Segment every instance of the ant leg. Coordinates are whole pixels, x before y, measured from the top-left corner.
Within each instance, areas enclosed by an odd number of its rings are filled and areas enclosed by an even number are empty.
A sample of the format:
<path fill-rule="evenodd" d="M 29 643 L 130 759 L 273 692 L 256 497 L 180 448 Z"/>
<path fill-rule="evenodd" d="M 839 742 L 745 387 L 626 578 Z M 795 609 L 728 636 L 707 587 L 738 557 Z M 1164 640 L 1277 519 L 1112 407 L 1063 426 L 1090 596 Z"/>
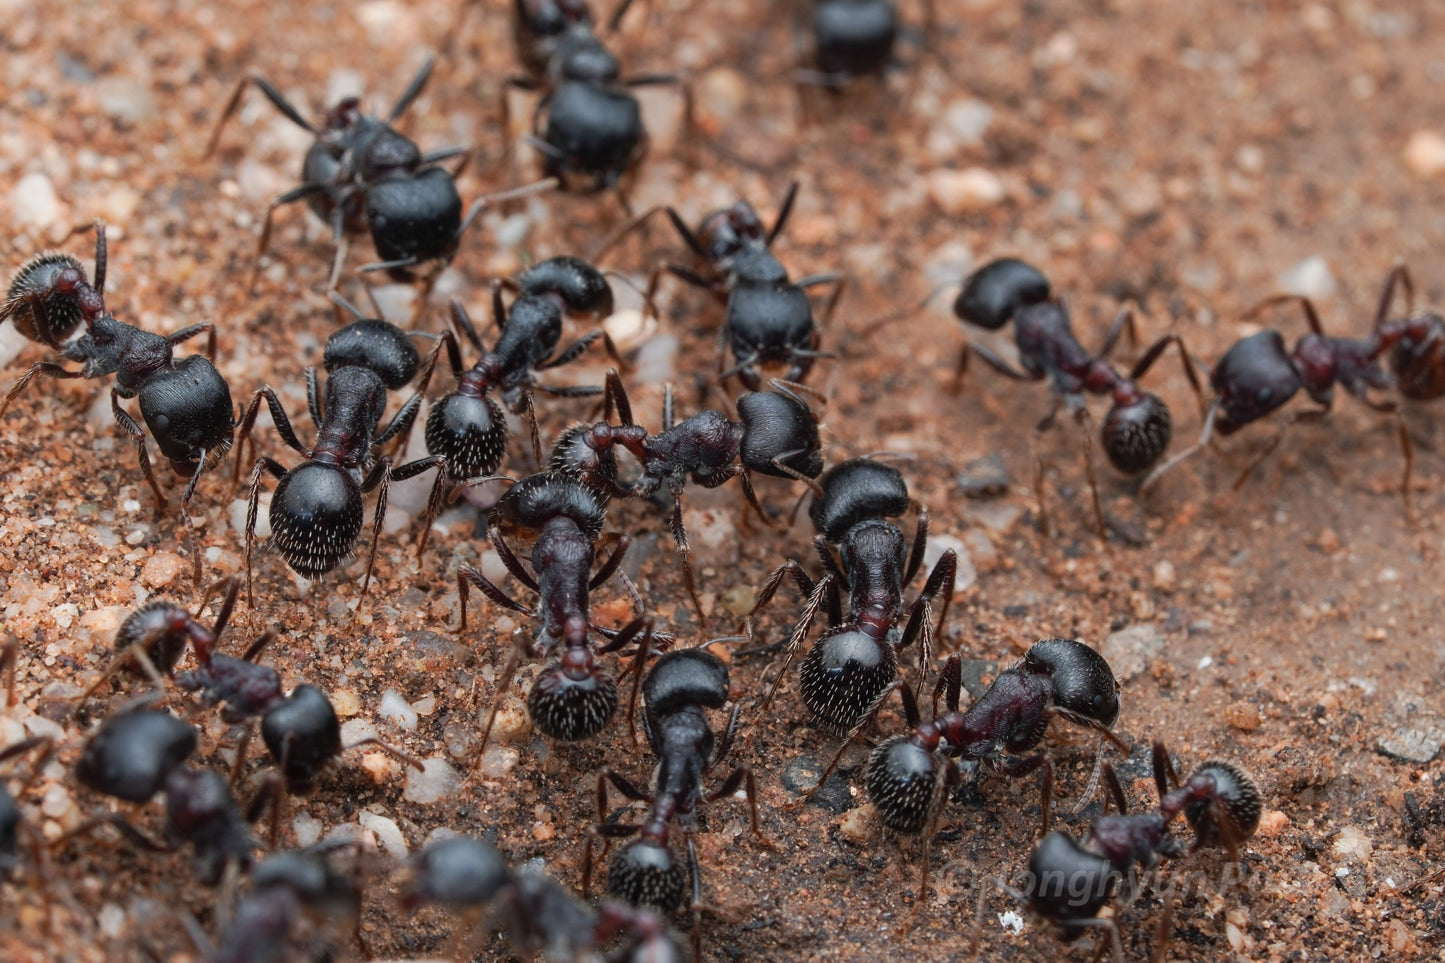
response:
<path fill-rule="evenodd" d="M 83 371 L 71 371 L 56 363 L 50 362 L 37 362 L 23 375 L 14 383 L 0 404 L 0 417 L 4 414 L 15 397 L 23 392 L 35 375 L 41 374 L 58 379 L 77 379 L 86 377 Z"/>
<path fill-rule="evenodd" d="M 538 365 L 537 370 L 545 370 L 561 366 L 570 363 L 583 354 L 589 346 L 603 336 L 602 330 L 598 329 L 588 333 L 569 346 L 560 353 Z M 589 393 L 600 394 L 602 390 L 589 388 Z M 551 391 L 561 391 L 567 389 L 544 389 Z"/>
<path fill-rule="evenodd" d="M 519 641 L 513 648 L 497 684 L 486 724 L 478 744 L 475 767 L 480 768 L 484 759 L 486 747 L 500 707 L 501 700 L 506 693 L 518 669 L 524 644 Z"/>
<path fill-rule="evenodd" d="M 1283 439 L 1288 429 L 1297 423 L 1305 421 L 1320 421 L 1329 413 L 1330 407 L 1328 405 L 1319 409 L 1311 409 L 1293 414 L 1284 422 L 1264 449 L 1239 475 L 1231 486 L 1234 491 L 1240 489 L 1248 478 L 1276 449 Z"/>
<path fill-rule="evenodd" d="M 1086 406 L 1082 405 L 1075 410 L 1075 422 L 1082 430 L 1085 459 L 1086 477 L 1090 490 L 1093 509 L 1101 540 L 1107 542 L 1108 538 L 1108 529 L 1098 489 L 1096 459 L 1093 441 L 1093 420 Z"/>
<path fill-rule="evenodd" d="M 744 633 L 750 642 L 753 638 L 754 621 L 759 612 L 772 600 L 785 577 L 791 576 L 802 600 L 809 599 L 815 588 L 815 584 L 795 560 L 789 559 L 771 573 L 756 596 L 754 605 L 745 617 Z"/>
<path fill-rule="evenodd" d="M 816 586 L 807 600 L 801 617 L 787 643 L 787 650 L 777 677 L 761 703 L 760 709 L 765 712 L 770 705 L 802 643 L 810 631 L 819 609 L 828 593 L 829 586 L 833 584 L 832 575 L 826 575 Z"/>
<path fill-rule="evenodd" d="M 682 570 L 684 584 L 697 614 L 700 626 L 704 624 L 706 619 L 697 590 L 695 575 L 690 559 L 690 550 L 684 525 L 680 491 L 674 491 L 674 509 L 671 520 L 671 529 L 676 547 L 676 551 Z"/>
<path fill-rule="evenodd" d="M 120 406 L 120 395 L 113 386 L 111 393 L 112 411 L 117 424 L 130 435 L 136 447 L 138 459 L 143 475 L 155 494 L 158 502 L 158 515 L 163 513 L 166 505 L 165 497 L 155 479 L 145 440 L 145 435 L 138 423 Z"/>
<path fill-rule="evenodd" d="M 1182 462 L 1195 454 L 1208 444 L 1212 436 L 1214 423 L 1218 413 L 1219 401 L 1217 398 L 1209 404 L 1199 439 L 1195 443 L 1152 470 L 1141 482 L 1138 491 L 1140 499 L 1147 498 L 1149 494 L 1157 485 L 1162 477 Z"/>
<path fill-rule="evenodd" d="M 326 185 L 321 183 L 309 183 L 301 185 L 274 198 L 270 201 L 263 217 L 261 231 L 259 236 L 255 260 L 247 286 L 248 291 L 254 290 L 261 271 L 261 262 L 268 251 L 272 228 L 274 213 L 277 208 L 291 204 L 317 194 L 326 192 Z M 335 288 L 333 283 L 329 288 Z"/>
<path fill-rule="evenodd" d="M 1041 754 L 1020 760 L 1005 760 L 998 763 L 999 770 L 1011 778 L 1018 779 L 1042 768 L 1044 772 L 1041 782 L 1041 796 L 1042 824 L 1039 838 L 1047 835 L 1052 819 L 1052 798 L 1054 793 L 1055 777 L 1052 760 L 1046 755 Z"/>
<path fill-rule="evenodd" d="M 369 492 L 373 487 L 378 489 L 377 505 L 374 514 L 372 538 L 366 574 L 361 592 L 362 597 L 366 595 L 373 573 L 380 530 L 384 522 L 390 482 L 410 479 L 434 467 L 444 472 L 446 460 L 441 456 L 427 456 L 393 468 L 390 456 L 383 458 L 361 484 L 361 492 Z M 404 417 L 405 408 L 393 422 L 393 426 Z M 414 397 L 413 401 L 419 401 L 419 397 Z"/>
<path fill-rule="evenodd" d="M 470 566 L 462 566 L 457 573 L 457 581 L 459 597 L 460 618 L 459 633 L 466 630 L 466 613 L 470 592 L 467 584 L 474 586 L 495 603 L 513 611 L 530 616 L 532 611 L 508 595 L 483 575 L 481 571 Z"/>
<path fill-rule="evenodd" d="M 793 808 L 808 803 L 825 784 L 839 764 L 847 749 L 873 720 L 890 693 L 895 689 L 899 690 L 904 700 L 905 710 L 910 719 L 910 729 L 917 726 L 917 708 L 911 692 L 899 682 L 895 682 L 882 692 L 848 733 L 813 787 L 803 794 L 788 807 Z M 907 711 L 912 707 L 911 714 Z"/>
<path fill-rule="evenodd" d="M 11 637 L 0 646 L 0 674 L 5 680 L 6 697 L 3 706 L 12 707 L 17 704 L 15 691 L 19 649 L 19 643 L 15 638 Z"/>
<path fill-rule="evenodd" d="M 421 761 L 373 736 L 362 739 L 344 746 L 343 751 L 357 748 L 366 745 L 373 745 L 402 763 L 420 772 L 425 772 L 425 767 Z"/>
<path fill-rule="evenodd" d="M 607 582 L 618 569 L 631 545 L 631 540 L 629 536 L 623 535 L 618 540 L 613 552 L 588 582 L 589 591 L 595 590 Z"/>
<path fill-rule="evenodd" d="M 709 803 L 731 796 L 741 785 L 749 803 L 750 830 L 763 847 L 776 852 L 780 847 L 761 832 L 757 809 L 755 777 L 751 767 L 744 766 L 736 769 L 730 774 L 719 789 L 705 798 Z"/>
<path fill-rule="evenodd" d="M 1062 403 L 1061 399 L 1055 397 L 1053 406 L 1047 415 L 1036 424 L 1031 437 L 1031 449 L 1033 457 L 1033 479 L 1035 495 L 1040 518 L 1041 528 L 1046 538 L 1051 538 L 1054 533 L 1051 519 L 1048 513 L 1044 491 L 1044 465 L 1041 447 L 1041 436 L 1053 427 Z"/>
<path fill-rule="evenodd" d="M 284 478 L 287 473 L 283 466 L 268 457 L 262 456 L 255 463 L 250 477 L 245 537 L 247 542 L 245 555 L 248 602 L 253 610 L 255 606 L 252 570 L 252 559 L 259 502 L 260 487 L 263 470 L 278 479 Z"/>
<path fill-rule="evenodd" d="M 492 543 L 505 567 L 515 578 L 532 591 L 540 593 L 541 590 L 538 583 L 525 568 L 499 530 L 493 528 L 491 536 Z"/>
<path fill-rule="evenodd" d="M 225 106 L 205 150 L 205 156 L 209 157 L 213 154 L 224 127 L 239 106 L 241 98 L 248 84 L 256 86 L 279 111 L 291 121 L 311 134 L 319 136 L 319 132 L 307 121 L 299 113 L 280 92 L 262 77 L 253 74 L 241 79 Z"/>

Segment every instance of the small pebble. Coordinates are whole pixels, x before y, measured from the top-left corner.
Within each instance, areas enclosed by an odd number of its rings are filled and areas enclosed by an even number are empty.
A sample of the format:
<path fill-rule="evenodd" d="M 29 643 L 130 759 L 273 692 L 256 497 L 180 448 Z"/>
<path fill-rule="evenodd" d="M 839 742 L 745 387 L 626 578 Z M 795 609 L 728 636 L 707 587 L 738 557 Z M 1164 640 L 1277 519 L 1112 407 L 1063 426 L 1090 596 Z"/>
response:
<path fill-rule="evenodd" d="M 1169 560 L 1160 560 L 1153 566 L 1152 578 L 1153 584 L 1156 589 L 1162 592 L 1168 593 L 1173 591 L 1176 585 L 1176 571 L 1174 565 Z"/>
<path fill-rule="evenodd" d="M 306 847 L 313 845 L 319 840 L 324 824 L 319 820 L 313 817 L 309 813 L 301 812 L 293 819 L 293 829 L 299 846 Z"/>
<path fill-rule="evenodd" d="M 483 756 L 480 768 L 484 775 L 494 779 L 503 777 L 514 768 L 520 760 L 519 750 L 509 747 L 494 746 L 487 749 Z"/>
<path fill-rule="evenodd" d="M 415 730 L 418 720 L 418 714 L 412 706 L 398 693 L 393 689 L 387 689 L 382 697 L 379 713 L 381 717 L 394 723 L 407 730 Z"/>
<path fill-rule="evenodd" d="M 1403 153 L 1404 162 L 1412 174 L 1422 178 L 1431 178 L 1445 172 L 1445 135 L 1435 130 L 1422 129 L 1413 133 L 1409 139 Z"/>
<path fill-rule="evenodd" d="M 786 766 L 780 777 L 783 786 L 791 792 L 801 795 L 812 790 L 816 786 L 824 765 L 813 755 L 804 755 L 794 760 Z M 835 770 L 821 789 L 816 792 L 809 801 L 809 805 L 818 806 L 838 816 L 855 806 L 847 779 Z"/>
<path fill-rule="evenodd" d="M 1258 706 L 1252 703 L 1244 702 L 1236 702 L 1228 707 L 1225 711 L 1225 721 L 1233 728 L 1243 732 L 1252 732 L 1258 729 L 1263 723 L 1263 718 Z"/>
<path fill-rule="evenodd" d="M 973 499 L 990 498 L 1002 495 L 1007 492 L 1010 479 L 1001 453 L 997 452 L 966 462 L 956 477 L 956 481 L 965 497 Z"/>
<path fill-rule="evenodd" d="M 368 739 L 380 738 L 377 726 L 369 719 L 361 717 L 354 717 L 341 724 L 341 731 L 344 744 L 353 745 L 363 742 Z"/>
<path fill-rule="evenodd" d="M 180 555 L 167 552 L 159 552 L 149 558 L 142 568 L 141 579 L 147 586 L 157 589 L 170 585 L 176 578 L 188 569 L 188 564 Z"/>
<path fill-rule="evenodd" d="M 1377 740 L 1377 749 L 1386 755 L 1423 765 L 1433 760 L 1445 742 L 1445 719 L 1424 704 L 1418 697 L 1401 696 L 1391 708 L 1382 724 L 1386 730 Z"/>
<path fill-rule="evenodd" d="M 1007 192 L 1002 180 L 996 175 L 984 168 L 971 168 L 964 170 L 940 169 L 928 174 L 927 181 L 930 197 L 945 214 L 956 215 L 977 212 L 996 205 L 1006 198 Z"/>
<path fill-rule="evenodd" d="M 971 588 L 977 581 L 977 571 L 971 558 L 969 550 L 964 541 L 952 535 L 944 533 L 931 533 L 927 541 L 923 568 L 925 572 L 930 572 L 946 550 L 953 549 L 957 557 L 957 566 L 952 591 L 955 595 Z M 944 599 L 941 595 L 937 604 L 941 604 Z"/>
<path fill-rule="evenodd" d="M 1336 283 L 1329 267 L 1323 257 L 1316 255 L 1302 260 L 1279 275 L 1276 280 L 1276 286 L 1281 292 L 1308 298 L 1316 302 L 1327 299 L 1333 295 L 1336 289 Z"/>
<path fill-rule="evenodd" d="M 133 125 L 155 117 L 158 113 L 155 99 L 148 88 L 134 78 L 119 76 L 102 78 L 95 85 L 96 98 L 101 108 L 111 119 L 124 124 Z"/>
<path fill-rule="evenodd" d="M 457 792 L 462 786 L 462 777 L 446 760 L 434 756 L 423 761 L 424 770 L 420 772 L 408 766 L 406 784 L 402 797 L 409 802 L 424 804 L 434 803 Z M 512 752 L 516 756 L 515 750 L 502 750 Z"/>
<path fill-rule="evenodd" d="M 878 822 L 876 811 L 872 806 L 856 807 L 840 819 L 838 825 L 838 834 L 846 841 L 858 846 L 866 845 L 877 834 Z"/>
<path fill-rule="evenodd" d="M 399 859 L 406 857 L 409 851 L 404 836 L 394 820 L 364 809 L 359 815 L 358 820 L 361 825 L 374 834 L 382 847 L 393 857 Z"/>
<path fill-rule="evenodd" d="M 360 698 L 355 690 L 348 688 L 340 688 L 333 691 L 331 695 L 331 702 L 338 716 L 343 718 L 354 716 L 360 712 L 361 708 Z"/>
<path fill-rule="evenodd" d="M 56 222 L 60 216 L 60 203 L 50 179 L 41 173 L 32 173 L 21 177 L 9 193 L 8 199 L 12 219 L 17 223 L 43 229 Z"/>
<path fill-rule="evenodd" d="M 1143 672 L 1151 661 L 1163 648 L 1164 636 L 1152 623 L 1131 626 L 1109 635 L 1100 648 L 1100 652 L 1121 682 L 1126 682 Z"/>

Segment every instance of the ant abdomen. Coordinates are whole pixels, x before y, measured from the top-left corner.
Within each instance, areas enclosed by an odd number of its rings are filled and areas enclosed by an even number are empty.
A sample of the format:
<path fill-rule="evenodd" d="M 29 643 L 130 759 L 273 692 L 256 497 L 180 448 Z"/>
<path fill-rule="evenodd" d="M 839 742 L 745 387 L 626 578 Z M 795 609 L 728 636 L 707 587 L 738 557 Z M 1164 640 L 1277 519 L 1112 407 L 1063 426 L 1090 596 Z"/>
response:
<path fill-rule="evenodd" d="M 1143 394 L 1133 403 L 1112 406 L 1105 419 L 1102 434 L 1105 449 L 1111 463 L 1120 472 L 1127 475 L 1139 474 L 1151 468 L 1168 448 L 1172 435 L 1172 419 L 1166 404 L 1154 394 Z"/>
<path fill-rule="evenodd" d="M 608 871 L 608 891 L 630 905 L 638 907 L 649 907 L 664 915 L 671 914 L 683 904 L 687 890 L 687 873 L 682 861 L 675 858 L 668 844 L 643 837 L 630 841 L 621 848 L 611 862 Z"/>
<path fill-rule="evenodd" d="M 870 755 L 865 769 L 865 788 L 883 823 L 894 831 L 911 834 L 922 832 L 940 802 L 945 780 L 940 777 L 940 762 L 932 752 L 916 744 L 906 734 L 885 739 Z"/>
<path fill-rule="evenodd" d="M 1030 906 L 1039 916 L 1056 923 L 1061 941 L 1070 942 L 1082 935 L 1087 928 L 1074 921 L 1093 919 L 1112 898 L 1120 873 L 1105 857 L 1084 848 L 1077 840 L 1062 831 L 1053 831 L 1041 840 L 1030 858 L 1028 882 L 1024 891 Z"/>
<path fill-rule="evenodd" d="M 488 396 L 467 393 L 461 389 L 433 403 L 424 426 L 427 451 L 445 454 L 447 472 L 452 478 L 463 479 L 495 474 L 504 459 L 507 430 L 504 413 L 496 402 Z"/>
<path fill-rule="evenodd" d="M 312 578 L 330 571 L 349 555 L 363 527 L 363 506 L 360 488 L 344 467 L 309 460 L 288 473 L 277 484 L 269 512 L 273 542 L 289 566 L 303 577 Z"/>
<path fill-rule="evenodd" d="M 825 726 L 835 732 L 845 733 L 864 717 L 893 682 L 897 673 L 896 658 L 892 645 L 884 644 L 855 625 L 845 625 L 829 631 L 810 649 L 800 668 L 800 688 L 803 701 Z"/>
<path fill-rule="evenodd" d="M 1214 792 L 1207 797 L 1193 800 L 1185 806 L 1184 815 L 1196 835 L 1196 849 L 1231 845 L 1230 835 L 1238 836 L 1231 841 L 1235 845 L 1251 837 L 1257 829 L 1262 813 L 1262 800 L 1257 786 L 1249 775 L 1233 763 L 1221 760 L 1208 760 L 1195 771 L 1187 782 L 1191 784 L 1202 779 L 1212 779 Z M 1220 825 L 1220 808 L 1233 823 L 1226 830 Z"/>
<path fill-rule="evenodd" d="M 10 284 L 6 299 L 0 306 L 0 321 L 9 319 L 26 339 L 55 347 L 74 333 L 84 320 L 84 314 L 70 285 L 56 286 L 67 273 L 80 280 L 86 277 L 84 266 L 75 258 L 62 252 L 48 251 L 33 257 L 20 268 Z"/>
<path fill-rule="evenodd" d="M 529 716 L 538 729 L 546 736 L 563 741 L 578 741 L 587 739 L 601 732 L 615 713 L 618 705 L 618 689 L 614 679 L 593 664 L 590 653 L 582 649 L 572 649 L 560 660 L 549 665 L 537 678 L 528 694 L 527 705 Z"/>

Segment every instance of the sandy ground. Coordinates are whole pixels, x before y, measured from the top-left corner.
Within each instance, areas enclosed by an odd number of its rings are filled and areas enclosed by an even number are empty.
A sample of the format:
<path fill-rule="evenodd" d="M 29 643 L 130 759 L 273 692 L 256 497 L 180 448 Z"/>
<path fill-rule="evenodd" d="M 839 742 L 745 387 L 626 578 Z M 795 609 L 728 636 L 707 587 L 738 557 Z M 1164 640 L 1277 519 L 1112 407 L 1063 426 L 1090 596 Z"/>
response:
<path fill-rule="evenodd" d="M 1291 312 L 1241 321 L 1249 306 L 1286 286 L 1315 296 L 1329 331 L 1365 334 L 1384 275 L 1401 260 L 1413 269 L 1422 303 L 1439 302 L 1445 144 L 1438 114 L 1445 16 L 1437 5 L 1227 3 L 1202 10 L 1136 2 L 1032 4 L 936 0 L 940 29 L 882 84 L 862 80 L 837 98 L 795 87 L 797 8 L 657 1 L 632 11 L 614 46 L 631 72 L 676 72 L 692 80 L 705 143 L 683 150 L 679 98 L 664 86 L 643 96 L 654 147 L 628 192 L 635 209 L 672 202 L 689 221 L 742 195 L 769 217 L 790 180 L 803 185 L 778 253 L 795 276 L 839 269 L 851 282 L 823 343 L 841 356 L 819 366 L 829 461 L 882 449 L 914 456 L 900 465 L 937 538 L 967 558 L 942 641 L 986 679 L 1040 638 L 1067 635 L 1101 646 L 1125 685 L 1118 731 L 1136 750 L 1123 769 L 1136 807 L 1149 804 L 1148 744 L 1164 739 L 1186 767 L 1217 755 L 1253 771 L 1266 800 L 1266 824 L 1244 853 L 1242 881 L 1220 894 L 1223 859 L 1205 854 L 1176 863 L 1171 959 L 1435 959 L 1445 941 L 1438 881 L 1442 766 L 1441 436 L 1439 403 L 1404 408 L 1416 455 L 1411 523 L 1397 493 L 1402 466 L 1392 420 L 1344 398 L 1323 425 L 1298 427 L 1239 490 L 1230 487 L 1274 428 L 1248 429 L 1178 469 L 1146 503 L 1104 465 L 1098 477 L 1115 536 L 1095 533 L 1077 430 L 1041 437 L 1052 536 L 1038 525 L 1029 432 L 1051 403 L 1043 385 L 1012 383 L 975 364 L 959 392 L 949 390 L 964 331 L 940 305 L 869 338 L 867 324 L 996 255 L 1020 255 L 1041 266 L 1068 300 L 1083 342 L 1094 345 L 1124 299 L 1139 305 L 1143 345 L 1172 329 L 1206 362 L 1264 322 L 1295 338 L 1305 325 Z M 479 5 L 454 35 L 450 4 L 44 4 L 4 0 L 0 74 L 0 250 L 8 271 L 90 217 L 110 224 L 109 305 L 117 316 L 157 332 L 212 318 L 220 335 L 219 365 L 238 402 L 269 382 L 294 415 L 305 409 L 303 373 L 336 323 L 323 293 L 331 248 L 320 224 L 294 207 L 278 214 L 272 254 L 253 293 L 245 288 L 266 199 L 292 186 L 309 138 L 251 92 L 210 159 L 204 141 L 236 81 L 253 70 L 273 81 L 309 118 L 349 91 L 382 113 L 429 52 L 455 41 L 401 127 L 425 148 L 476 146 L 460 190 L 467 199 L 532 178 L 537 160 L 524 146 L 509 161 L 498 113 L 502 79 L 517 68 L 500 2 Z M 517 864 L 532 861 L 577 887 L 597 770 L 608 765 L 644 783 L 652 766 L 619 725 L 582 746 L 553 745 L 527 730 L 521 702 L 530 666 L 506 695 L 497 741 L 473 770 L 475 735 L 518 622 L 494 608 L 458 637 L 454 569 L 482 557 L 469 508 L 451 512 L 418 562 L 417 488 L 396 492 L 371 595 L 358 601 L 363 561 L 303 587 L 273 553 L 258 554 L 256 608 L 242 606 L 230 646 L 278 628 L 269 656 L 289 684 L 310 680 L 330 691 L 353 737 L 369 731 L 470 777 L 436 803 L 408 801 L 406 774 L 383 756 L 354 751 L 314 795 L 291 802 L 283 844 L 296 845 L 359 822 L 399 853 L 446 829 L 491 835 Z M 915 920 L 920 848 L 881 830 L 857 781 L 863 748 L 844 757 L 851 788 L 791 811 L 786 767 L 832 753 L 789 681 L 769 713 L 745 712 L 742 762 L 757 769 L 768 852 L 747 835 L 744 805 L 719 802 L 703 814 L 704 954 L 710 959 L 960 959 L 976 936 L 983 959 L 1052 959 L 1060 945 L 1036 922 L 1015 934 L 998 919 L 1011 906 L 988 880 L 1023 870 L 1040 817 L 1033 783 L 986 778 L 948 799 L 932 847 L 932 892 Z M 99 673 L 119 619 L 149 596 L 192 600 L 174 501 L 159 518 L 99 382 L 37 382 L 0 424 L 0 597 L 6 634 L 21 643 L 16 705 L 0 715 L 0 743 L 38 732 L 61 740 L 56 760 L 22 798 L 26 819 L 52 839 L 102 805 L 67 774 L 85 727 L 104 717 L 103 698 L 71 723 L 67 699 Z M 0 889 L 0 934 L 19 959 L 176 959 L 196 952 L 175 921 L 183 908 L 214 933 L 217 894 L 193 882 L 185 855 L 150 855 L 102 832 L 56 848 L 39 887 L 32 870 Z M 638 537 L 632 568 L 649 609 L 687 640 L 735 632 L 755 588 L 784 557 L 809 558 L 808 522 L 774 532 L 755 523 L 732 487 L 686 496 L 710 624 L 692 623 L 659 507 L 615 504 L 607 529 Z M 550 196 L 483 215 L 419 322 L 440 331 L 450 295 L 487 317 L 488 279 L 541 256 L 589 252 L 622 215 L 613 197 Z M 654 364 L 630 384 L 636 411 L 653 427 L 667 378 L 690 414 L 715 368 L 720 310 L 701 293 L 667 284 Z M 440 913 L 399 914 L 385 872 L 369 886 L 362 933 L 376 959 L 443 954 L 454 924 Z M 244 491 L 223 470 L 203 480 L 197 499 L 208 580 L 241 568 Z M 1080 834 L 1098 807 L 1072 813 L 1092 764 L 1091 744 L 1065 728 L 1047 743 L 1060 771 L 1058 818 Z M 608 253 L 606 264 L 641 282 L 660 260 L 686 256 L 662 223 Z M 1154 888 L 1119 912 L 1126 957 L 1148 958 L 1163 891 Z M 1199 414 L 1172 358 L 1148 376 L 1176 413 L 1176 450 L 1199 432 Z M 1004 495 L 969 500 L 958 477 L 968 463 L 993 455 L 1011 480 Z M 733 665 L 733 698 L 754 708 L 769 664 L 752 658 Z M 220 766 L 237 735 L 209 717 L 201 751 Z M 585 415 L 585 403 L 543 398 L 547 432 Z M 555 379 L 598 384 L 607 363 L 598 352 Z M 353 269 L 373 256 L 364 240 L 353 246 L 341 291 L 363 300 Z M 412 729 L 380 714 L 390 689 L 418 713 Z M 771 641 L 787 628 L 791 599 L 775 602 L 759 629 Z M 22 341 L 4 353 L 10 377 L 46 352 Z M 631 617 L 612 586 L 599 593 L 603 619 Z M 293 464 L 263 415 L 259 449 Z M 380 292 L 393 318 L 407 317 L 407 291 Z M 868 734 L 875 741 L 903 726 L 891 707 Z M 762 497 L 782 511 L 795 493 L 766 483 Z M 525 123 L 533 101 L 513 95 L 514 129 Z M 158 833 L 155 804 L 136 819 Z M 515 438 L 511 471 L 529 470 Z M 253 745 L 247 779 L 265 769 Z"/>

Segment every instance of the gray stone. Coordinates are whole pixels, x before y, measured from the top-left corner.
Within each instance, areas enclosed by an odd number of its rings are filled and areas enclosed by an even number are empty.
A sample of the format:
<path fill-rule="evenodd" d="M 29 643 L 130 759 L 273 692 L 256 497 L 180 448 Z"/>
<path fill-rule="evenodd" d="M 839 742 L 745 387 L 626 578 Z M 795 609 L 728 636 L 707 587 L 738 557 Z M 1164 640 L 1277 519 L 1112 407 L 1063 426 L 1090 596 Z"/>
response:
<path fill-rule="evenodd" d="M 1398 698 L 1385 717 L 1382 723 L 1383 732 L 1375 744 L 1382 754 L 1413 763 L 1422 764 L 1431 762 L 1445 743 L 1445 718 L 1429 708 L 1422 697 L 1403 695 Z"/>
<path fill-rule="evenodd" d="M 824 784 L 809 800 L 809 804 L 822 808 L 835 815 L 842 814 L 855 806 L 847 779 L 836 769 Z M 781 783 L 789 791 L 800 795 L 812 790 L 817 784 L 823 770 L 823 764 L 813 755 L 805 755 L 788 764 L 781 775 Z"/>
<path fill-rule="evenodd" d="M 1108 663 L 1118 679 L 1122 682 L 1128 681 L 1144 671 L 1153 657 L 1162 650 L 1165 641 L 1162 633 L 1153 624 L 1142 624 L 1128 627 L 1108 635 L 1099 651 Z"/>
<path fill-rule="evenodd" d="M 997 452 L 966 462 L 956 477 L 957 482 L 965 497 L 976 499 L 996 497 L 1006 493 L 1010 479 L 1002 455 Z"/>

